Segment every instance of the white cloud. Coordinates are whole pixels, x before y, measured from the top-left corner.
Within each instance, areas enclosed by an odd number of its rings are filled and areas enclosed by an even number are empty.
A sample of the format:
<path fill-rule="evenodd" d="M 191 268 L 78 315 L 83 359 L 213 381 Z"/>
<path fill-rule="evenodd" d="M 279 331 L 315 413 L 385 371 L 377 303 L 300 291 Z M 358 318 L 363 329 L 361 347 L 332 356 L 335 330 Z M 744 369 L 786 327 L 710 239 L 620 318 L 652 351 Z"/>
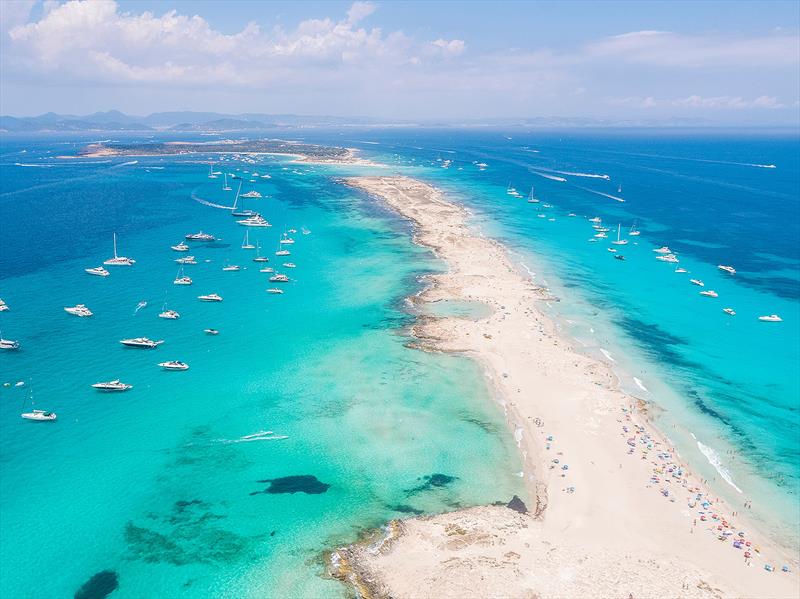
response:
<path fill-rule="evenodd" d="M 376 8 L 372 2 L 357 1 L 353 3 L 347 14 L 347 22 L 350 24 L 354 24 L 362 20 L 375 12 Z"/>
<path fill-rule="evenodd" d="M 737 96 L 721 96 L 705 97 L 694 94 L 684 98 L 674 99 L 657 99 L 652 96 L 644 97 L 635 96 L 609 99 L 608 104 L 638 108 L 675 107 L 697 109 L 778 109 L 787 107 L 775 97 L 763 95 L 750 100 Z"/>

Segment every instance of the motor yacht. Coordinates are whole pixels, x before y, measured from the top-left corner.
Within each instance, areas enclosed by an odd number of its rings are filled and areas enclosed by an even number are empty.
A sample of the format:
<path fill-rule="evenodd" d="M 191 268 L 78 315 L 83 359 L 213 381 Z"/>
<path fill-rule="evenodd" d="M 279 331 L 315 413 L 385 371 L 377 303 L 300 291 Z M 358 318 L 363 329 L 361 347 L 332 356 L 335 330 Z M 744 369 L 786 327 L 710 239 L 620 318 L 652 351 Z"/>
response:
<path fill-rule="evenodd" d="M 171 319 L 176 320 L 180 318 L 180 314 L 177 311 L 169 309 L 171 310 L 165 310 L 158 314 L 158 317 L 164 319 Z"/>
<path fill-rule="evenodd" d="M 677 267 L 674 272 L 679 273 L 687 273 L 688 271 L 688 270 L 682 267 Z"/>
<path fill-rule="evenodd" d="M 219 331 L 215 329 L 209 328 L 203 330 L 208 335 L 218 335 L 219 333 Z"/>
<path fill-rule="evenodd" d="M 197 296 L 199 300 L 205 302 L 222 302 L 224 298 L 215 293 L 210 294 Z"/>
<path fill-rule="evenodd" d="M 264 273 L 270 273 L 274 272 L 274 269 L 271 267 L 264 267 L 259 270 L 259 272 Z"/>
<path fill-rule="evenodd" d="M 262 198 L 262 194 L 257 191 L 253 190 L 254 191 L 247 192 L 241 195 L 242 198 L 251 199 L 258 199 Z"/>
<path fill-rule="evenodd" d="M 722 265 L 718 265 L 718 269 L 719 269 L 728 273 L 732 275 L 736 275 L 736 269 L 731 266 Z"/>
<path fill-rule="evenodd" d="M 666 254 L 664 255 L 660 255 L 656 257 L 656 259 L 662 261 L 672 263 L 678 263 L 679 259 L 673 254 Z"/>
<path fill-rule="evenodd" d="M 272 282 L 288 282 L 289 280 L 288 276 L 280 273 L 277 273 L 268 279 Z"/>
<path fill-rule="evenodd" d="M 690 279 L 690 283 L 702 287 L 704 287 L 704 283 L 702 280 L 696 279 Z"/>
<path fill-rule="evenodd" d="M 131 266 L 135 264 L 135 260 L 127 257 L 122 256 L 118 256 L 117 251 L 116 234 L 113 235 L 114 257 L 104 261 L 103 265 L 122 266 Z"/>
<path fill-rule="evenodd" d="M 705 290 L 700 292 L 700 296 L 701 295 L 709 297 L 716 298 L 718 297 L 718 293 L 712 290 Z"/>
<path fill-rule="evenodd" d="M 614 256 L 615 259 L 620 260 L 625 260 L 625 259 L 624 255 L 618 254 Z"/>
<path fill-rule="evenodd" d="M 296 234 L 297 232 L 297 230 L 293 228 L 289 229 L 288 228 L 288 233 L 292 234 Z"/>
<path fill-rule="evenodd" d="M 596 223 L 601 223 L 602 221 L 603 220 L 599 217 L 594 217 L 590 219 L 589 218 L 589 222 Z"/>
<path fill-rule="evenodd" d="M 216 237 L 210 234 L 201 231 L 197 233 L 184 235 L 186 240 L 208 242 L 212 242 L 216 240 Z"/>
<path fill-rule="evenodd" d="M 611 247 L 607 248 L 607 251 L 610 252 L 616 252 L 618 251 L 614 248 L 609 248 Z"/>
<path fill-rule="evenodd" d="M 666 246 L 662 246 L 662 247 L 652 250 L 655 252 L 661 254 L 670 254 L 673 252 Z"/>
<path fill-rule="evenodd" d="M 190 277 L 184 275 L 184 276 L 175 277 L 177 278 L 173 281 L 174 286 L 175 285 L 192 285 L 193 281 Z"/>
<path fill-rule="evenodd" d="M 723 308 L 723 312 L 730 315 L 735 315 L 736 313 L 732 308 L 726 307 L 727 308 Z"/>
<path fill-rule="evenodd" d="M 757 320 L 764 322 L 782 322 L 782 318 L 780 317 L 776 314 L 772 314 L 772 315 L 763 316 L 759 316 Z"/>
<path fill-rule="evenodd" d="M 222 268 L 222 270 L 228 272 L 239 271 L 241 270 L 239 266 L 237 265 L 227 265 Z"/>
<path fill-rule="evenodd" d="M 171 249 L 178 252 L 185 252 L 189 250 L 189 246 L 186 243 L 182 242 L 177 245 L 171 246 Z"/>
<path fill-rule="evenodd" d="M 6 302 L 1 299 L 0 300 L 0 312 L 7 311 L 10 309 Z"/>
<path fill-rule="evenodd" d="M 189 369 L 189 365 L 183 362 L 179 361 L 168 361 L 157 364 L 165 370 L 178 371 L 183 371 Z"/>
<path fill-rule="evenodd" d="M 111 381 L 105 382 L 100 382 L 90 385 L 95 389 L 103 391 L 110 391 L 119 392 L 126 391 L 132 388 L 133 386 L 129 384 L 122 383 L 119 379 L 116 379 Z"/>
<path fill-rule="evenodd" d="M 285 249 L 281 249 L 275 252 L 276 257 L 277 256 L 286 256 L 291 255 L 291 252 L 289 250 Z"/>
<path fill-rule="evenodd" d="M 285 292 L 281 289 L 277 288 L 268 288 L 266 291 L 271 294 L 282 294 Z"/>
<path fill-rule="evenodd" d="M 20 348 L 19 342 L 14 340 L 4 339 L 0 336 L 0 349 L 5 350 L 16 350 Z"/>
<path fill-rule="evenodd" d="M 161 340 L 155 341 L 145 337 L 139 338 L 133 338 L 120 340 L 120 343 L 127 347 L 153 349 L 157 347 L 165 341 Z"/>
<path fill-rule="evenodd" d="M 78 304 L 73 307 L 64 307 L 65 311 L 70 314 L 81 317 L 89 317 L 94 314 L 83 304 Z"/>
<path fill-rule="evenodd" d="M 292 262 L 286 262 L 282 264 L 284 265 L 283 266 L 287 268 L 296 268 L 296 264 Z"/>
<path fill-rule="evenodd" d="M 194 256 L 187 256 L 176 259 L 175 262 L 181 264 L 197 264 L 196 260 Z"/>
<path fill-rule="evenodd" d="M 272 225 L 265 219 L 261 215 L 256 215 L 245 219 L 237 221 L 237 224 L 248 227 L 271 227 Z"/>
<path fill-rule="evenodd" d="M 57 417 L 56 413 L 45 411 L 46 410 L 33 409 L 32 411 L 20 414 L 23 419 L 35 421 L 55 421 Z"/>
<path fill-rule="evenodd" d="M 86 273 L 92 275 L 105 277 L 111 273 L 101 266 L 96 267 L 84 269 Z"/>

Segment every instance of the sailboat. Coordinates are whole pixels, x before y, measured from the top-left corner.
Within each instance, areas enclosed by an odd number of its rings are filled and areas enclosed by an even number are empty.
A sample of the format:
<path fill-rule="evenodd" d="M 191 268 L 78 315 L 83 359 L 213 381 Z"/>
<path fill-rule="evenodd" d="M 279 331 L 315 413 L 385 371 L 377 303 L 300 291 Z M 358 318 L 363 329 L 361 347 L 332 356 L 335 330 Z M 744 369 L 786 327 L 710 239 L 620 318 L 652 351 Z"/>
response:
<path fill-rule="evenodd" d="M 265 256 L 261 256 L 260 253 L 260 242 L 257 242 L 256 249 L 256 255 L 253 259 L 253 261 L 258 262 L 268 262 L 269 258 Z"/>
<path fill-rule="evenodd" d="M 618 224 L 618 233 L 616 241 L 614 241 L 610 242 L 614 245 L 626 245 L 629 241 L 625 239 L 620 239 L 621 229 L 621 224 Z"/>
<path fill-rule="evenodd" d="M 193 280 L 189 277 L 184 275 L 184 267 L 182 263 L 177 274 L 173 283 L 176 285 L 191 285 Z"/>
<path fill-rule="evenodd" d="M 640 231 L 636 228 L 635 221 L 634 223 L 631 227 L 628 234 L 630 236 L 638 236 L 640 235 Z"/>
<path fill-rule="evenodd" d="M 103 264 L 107 265 L 118 266 L 130 266 L 135 264 L 135 260 L 122 256 L 118 256 L 117 254 L 116 233 L 113 233 L 114 258 L 106 260 Z"/>
<path fill-rule="evenodd" d="M 23 419 L 34 421 L 55 421 L 58 417 L 55 413 L 32 408 L 30 412 L 24 412 L 20 414 Z M 27 399 L 31 402 L 31 407 L 34 405 L 32 387 L 29 386 L 29 394 Z M 23 410 L 24 408 L 24 402 L 23 404 Z"/>
<path fill-rule="evenodd" d="M 617 193 L 622 193 L 622 186 L 620 183 L 617 190 Z"/>
<path fill-rule="evenodd" d="M 242 180 L 240 182 L 231 212 L 231 216 L 238 217 L 250 217 L 255 216 L 259 213 L 251 210 L 246 210 L 242 208 L 238 211 L 236 210 L 239 198 L 244 196 L 240 196 L 242 185 Z"/>
<path fill-rule="evenodd" d="M 209 173 L 208 178 L 214 179 L 218 178 L 218 172 L 213 171 L 213 162 L 209 162 Z"/>
<path fill-rule="evenodd" d="M 233 189 L 228 185 L 227 180 L 227 173 L 224 173 L 224 184 L 222 188 L 223 191 L 230 191 Z"/>
<path fill-rule="evenodd" d="M 256 249 L 256 246 L 250 243 L 249 238 L 249 229 L 246 229 L 246 232 L 241 247 L 243 249 Z"/>
<path fill-rule="evenodd" d="M 532 185 L 529 195 L 528 199 L 528 203 L 538 203 L 539 201 L 538 199 L 534 197 L 534 188 Z"/>

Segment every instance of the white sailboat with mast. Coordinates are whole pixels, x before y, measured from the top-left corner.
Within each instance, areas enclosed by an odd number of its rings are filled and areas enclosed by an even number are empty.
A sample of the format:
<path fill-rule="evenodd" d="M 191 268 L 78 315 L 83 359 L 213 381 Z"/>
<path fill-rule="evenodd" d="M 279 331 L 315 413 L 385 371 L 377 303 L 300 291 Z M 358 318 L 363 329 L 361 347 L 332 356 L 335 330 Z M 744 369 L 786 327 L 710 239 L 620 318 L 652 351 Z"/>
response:
<path fill-rule="evenodd" d="M 614 245 L 624 245 L 628 244 L 628 240 L 626 239 L 622 239 L 620 238 L 621 232 L 621 224 L 618 224 L 618 233 L 617 238 L 616 240 L 611 242 Z"/>
<path fill-rule="evenodd" d="M 106 260 L 103 264 L 107 265 L 118 266 L 131 266 L 135 264 L 135 260 L 127 257 L 122 256 L 118 256 L 117 252 L 116 233 L 114 233 L 113 236 L 114 258 Z"/>

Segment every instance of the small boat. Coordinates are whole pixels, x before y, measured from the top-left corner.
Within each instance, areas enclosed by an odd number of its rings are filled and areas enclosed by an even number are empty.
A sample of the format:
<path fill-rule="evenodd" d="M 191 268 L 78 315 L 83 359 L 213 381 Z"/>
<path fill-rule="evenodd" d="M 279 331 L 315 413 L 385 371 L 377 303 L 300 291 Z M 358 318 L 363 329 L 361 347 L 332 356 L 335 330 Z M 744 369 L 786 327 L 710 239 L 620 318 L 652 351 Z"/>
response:
<path fill-rule="evenodd" d="M 264 273 L 270 273 L 274 272 L 274 269 L 271 267 L 264 267 L 259 270 L 259 272 Z"/>
<path fill-rule="evenodd" d="M 296 268 L 296 264 L 292 262 L 286 262 L 282 264 L 284 265 L 283 266 L 287 268 Z"/>
<path fill-rule="evenodd" d="M 670 254 L 673 252 L 667 246 L 663 246 L 662 247 L 652 250 L 656 253 L 663 254 Z"/>
<path fill-rule="evenodd" d="M 0 349 L 5 350 L 16 350 L 20 348 L 19 342 L 14 340 L 4 339 L 0 335 Z"/>
<path fill-rule="evenodd" d="M 288 282 L 289 280 L 288 276 L 284 274 L 279 273 L 275 273 L 271 278 L 270 276 L 269 281 L 274 282 Z"/>
<path fill-rule="evenodd" d="M 241 270 L 239 266 L 237 265 L 227 265 L 222 268 L 222 270 L 228 272 L 239 271 Z"/>
<path fill-rule="evenodd" d="M 275 294 L 282 294 L 285 292 L 281 289 L 277 288 L 269 288 L 266 290 L 268 293 Z"/>
<path fill-rule="evenodd" d="M 629 241 L 625 239 L 620 239 L 621 231 L 621 224 L 618 224 L 618 233 L 616 241 L 614 241 L 610 242 L 614 245 L 626 245 Z"/>
<path fill-rule="evenodd" d="M 189 250 L 190 249 L 188 245 L 183 242 L 182 242 L 177 245 L 173 246 L 171 246 L 171 249 L 178 252 L 184 252 Z"/>
<path fill-rule="evenodd" d="M 305 227 L 301 227 L 301 231 L 303 235 L 308 235 L 312 232 L 310 230 Z"/>
<path fill-rule="evenodd" d="M 292 234 L 296 234 L 297 232 L 297 230 L 293 228 L 289 228 L 291 229 L 288 229 L 288 233 Z"/>
<path fill-rule="evenodd" d="M 589 218 L 589 222 L 595 223 L 599 223 L 598 224 L 602 222 L 602 219 L 599 217 L 594 217 L 590 219 Z"/>
<path fill-rule="evenodd" d="M 174 285 L 192 285 L 193 282 L 191 278 L 187 276 L 181 276 L 176 278 L 173 282 Z"/>
<path fill-rule="evenodd" d="M 250 243 L 249 238 L 249 229 L 247 229 L 241 247 L 243 249 L 256 249 L 256 246 Z"/>
<path fill-rule="evenodd" d="M 673 254 L 667 254 L 665 255 L 660 255 L 656 257 L 656 259 L 665 262 L 674 263 L 678 263 L 679 259 Z"/>
<path fill-rule="evenodd" d="M 6 302 L 1 299 L 0 300 L 0 312 L 7 311 L 10 309 Z"/>
<path fill-rule="evenodd" d="M 219 331 L 215 329 L 209 328 L 203 330 L 208 335 L 218 335 L 219 333 Z"/>
<path fill-rule="evenodd" d="M 618 251 L 614 248 L 609 248 L 611 247 L 607 248 L 607 251 L 610 252 L 614 252 L 614 253 Z"/>
<path fill-rule="evenodd" d="M 757 320 L 764 322 L 782 322 L 782 318 L 780 317 L 776 314 L 772 314 L 772 315 L 763 316 L 759 316 Z"/>
<path fill-rule="evenodd" d="M 114 232 L 113 237 L 114 257 L 103 262 L 104 265 L 121 266 L 131 266 L 135 264 L 135 260 L 122 256 L 118 256 L 117 251 L 116 239 L 116 235 Z"/>
<path fill-rule="evenodd" d="M 284 232 L 279 242 L 281 244 L 294 244 L 295 242 L 292 238 L 288 237 L 288 233 Z"/>
<path fill-rule="evenodd" d="M 618 260 L 624 261 L 625 259 L 624 255 L 618 254 L 613 257 Z"/>
<path fill-rule="evenodd" d="M 165 370 L 176 371 L 183 371 L 189 369 L 189 365 L 183 362 L 179 361 L 168 361 L 157 364 Z"/>
<path fill-rule="evenodd" d="M 535 197 L 534 192 L 534 187 L 532 186 L 527 199 L 528 203 L 539 203 L 539 200 Z"/>
<path fill-rule="evenodd" d="M 242 198 L 251 199 L 258 199 L 262 198 L 262 194 L 257 191 L 254 190 L 249 192 L 242 194 L 241 195 Z"/>
<path fill-rule="evenodd" d="M 176 259 L 175 262 L 181 264 L 197 264 L 196 260 L 194 256 L 187 256 Z"/>
<path fill-rule="evenodd" d="M 640 232 L 637 228 L 636 230 L 635 222 L 631 227 L 628 234 L 630 236 L 640 236 Z"/>
<path fill-rule="evenodd" d="M 704 287 L 704 282 L 700 280 L 696 279 L 690 279 L 690 283 L 702 287 Z"/>
<path fill-rule="evenodd" d="M 569 212 L 568 217 L 577 217 L 577 214 L 575 213 L 570 213 Z"/>
<path fill-rule="evenodd" d="M 155 341 L 145 337 L 140 338 L 133 338 L 120 340 L 120 343 L 127 347 L 138 348 L 154 349 L 164 342 L 163 340 Z"/>
<path fill-rule="evenodd" d="M 607 238 L 608 236 L 606 233 L 602 232 L 601 232 L 594 235 L 595 238 Z"/>
<path fill-rule="evenodd" d="M 210 234 L 201 231 L 197 233 L 189 234 L 185 235 L 185 239 L 188 240 L 193 241 L 212 242 L 216 240 L 216 237 Z"/>
<path fill-rule="evenodd" d="M 75 315 L 81 317 L 89 317 L 94 314 L 84 305 L 82 304 L 78 304 L 73 307 L 64 307 L 64 309 L 67 313 Z"/>
<path fill-rule="evenodd" d="M 158 318 L 176 320 L 180 318 L 180 314 L 174 310 L 165 310 L 158 314 Z"/>
<path fill-rule="evenodd" d="M 240 225 L 248 227 L 258 227 L 263 228 L 272 226 L 269 222 L 260 215 L 257 214 L 246 219 L 235 221 Z"/>
<path fill-rule="evenodd" d="M 723 308 L 723 312 L 724 312 L 730 315 L 735 315 L 736 313 L 732 308 L 726 307 L 727 308 Z"/>
<path fill-rule="evenodd" d="M 280 249 L 275 252 L 276 257 L 277 256 L 287 256 L 291 254 L 290 250 L 284 249 Z"/>
<path fill-rule="evenodd" d="M 709 297 L 716 298 L 718 297 L 718 293 L 712 290 L 705 290 L 700 292 L 700 296 L 701 295 Z"/>
<path fill-rule="evenodd" d="M 35 421 L 55 421 L 57 417 L 56 413 L 46 411 L 44 410 L 34 409 L 30 412 L 22 413 L 21 416 L 23 419 Z"/>
<path fill-rule="evenodd" d="M 677 267 L 674 272 L 679 273 L 687 273 L 688 271 L 688 270 L 682 267 Z"/>
<path fill-rule="evenodd" d="M 197 296 L 199 300 L 205 302 L 222 302 L 224 298 L 215 293 L 210 294 Z"/>
<path fill-rule="evenodd" d="M 110 391 L 119 392 L 126 391 L 132 388 L 133 386 L 129 384 L 122 383 L 119 379 L 116 379 L 111 381 L 105 382 L 100 382 L 90 385 L 95 389 L 103 391 Z"/>
<path fill-rule="evenodd" d="M 731 266 L 722 265 L 718 265 L 718 269 L 727 272 L 732 275 L 736 275 L 736 269 Z"/>
<path fill-rule="evenodd" d="M 227 173 L 224 173 L 224 183 L 222 189 L 224 191 L 231 191 L 231 187 L 228 185 L 227 178 Z"/>

